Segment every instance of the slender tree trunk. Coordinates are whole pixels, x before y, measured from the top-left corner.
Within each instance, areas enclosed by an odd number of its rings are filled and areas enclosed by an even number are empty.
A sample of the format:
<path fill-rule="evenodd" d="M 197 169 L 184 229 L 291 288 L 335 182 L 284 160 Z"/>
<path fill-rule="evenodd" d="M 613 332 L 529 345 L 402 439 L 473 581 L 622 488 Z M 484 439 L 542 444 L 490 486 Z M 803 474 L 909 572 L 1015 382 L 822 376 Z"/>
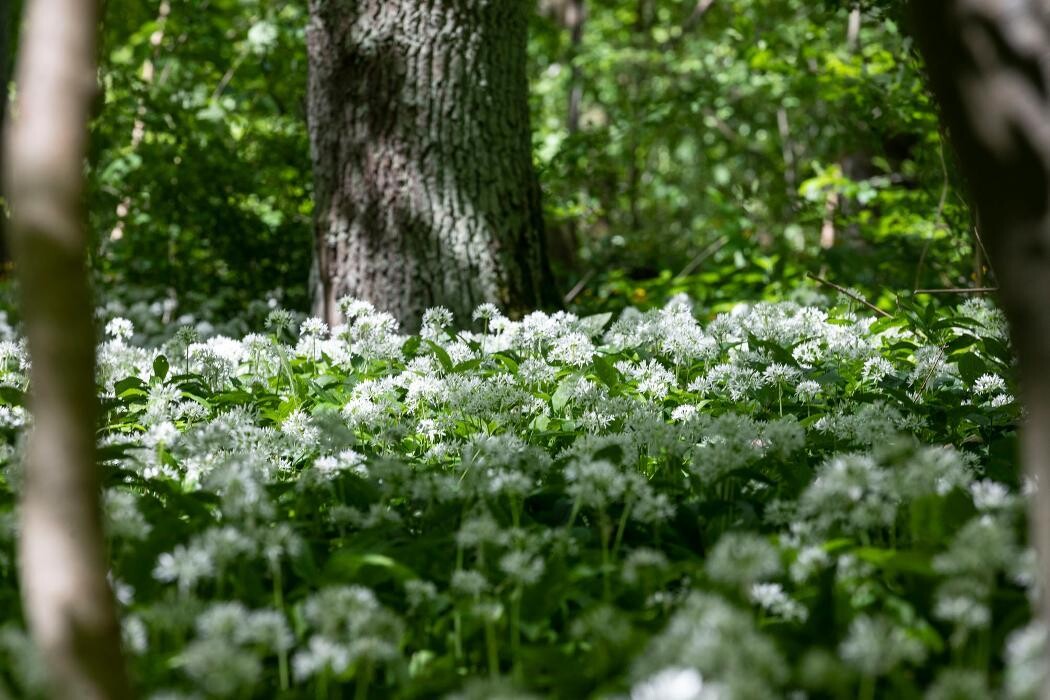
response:
<path fill-rule="evenodd" d="M 581 49 L 587 12 L 584 0 L 562 0 L 557 16 L 569 34 L 569 44 L 564 61 L 571 67 L 567 95 L 566 129 L 570 138 L 579 132 L 582 106 L 583 91 L 582 74 L 577 60 Z M 557 225 L 547 228 L 547 248 L 551 265 L 559 282 L 575 273 L 577 266 L 577 255 L 579 247 L 579 237 L 576 217 L 571 217 Z"/>
<path fill-rule="evenodd" d="M 131 696 L 121 657 L 119 628 L 109 585 L 99 503 L 99 476 L 95 459 L 96 397 L 95 393 L 93 312 L 85 269 L 85 236 L 81 206 L 89 108 L 96 90 L 95 59 L 97 8 L 91 0 L 30 0 L 20 49 L 17 78 L 19 89 L 14 118 L 7 131 L 6 185 L 12 212 L 11 228 L 32 365 L 30 406 L 34 418 L 27 449 L 21 509 L 20 567 L 22 596 L 28 624 L 46 662 L 54 697 L 83 699 L 124 698 Z"/>
<path fill-rule="evenodd" d="M 14 33 L 12 23 L 13 17 L 12 6 L 12 0 L 0 0 L 0 125 L 4 122 L 7 105 L 8 84 L 10 79 L 10 71 L 11 43 Z M 0 148 L 0 163 L 2 163 L 2 148 Z"/>
<path fill-rule="evenodd" d="M 584 0 L 568 0 L 565 15 L 566 26 L 570 33 L 570 52 L 569 59 L 571 75 L 570 79 L 568 104 L 567 127 L 569 133 L 574 134 L 578 132 L 580 123 L 582 96 L 583 91 L 580 70 L 577 59 L 582 45 L 586 14 L 586 10 Z"/>
<path fill-rule="evenodd" d="M 527 2 L 496 0 L 311 0 L 307 41 L 310 66 L 308 112 L 315 180 L 315 230 L 317 273 L 315 312 L 330 322 L 339 321 L 336 301 L 345 294 L 365 298 L 396 317 L 407 328 L 416 328 L 423 309 L 440 304 L 467 318 L 475 305 L 490 300 L 517 314 L 555 301 L 546 258 L 538 183 L 532 167 L 526 68 Z"/>
<path fill-rule="evenodd" d="M 1050 579 L 1050 370 L 1050 227 L 1050 7 L 1040 2 L 1003 2 L 999 0 L 913 0 L 912 7 L 920 45 L 926 60 L 928 73 L 981 223 L 981 235 L 997 274 L 1003 307 L 1010 323 L 1012 339 L 1018 353 L 1021 391 L 1027 415 L 1021 438 L 1022 458 L 1029 474 L 1038 480 L 1039 488 L 1031 519 L 1031 535 L 1040 555 L 1043 586 L 1043 620 L 1050 623 L 1046 592 Z"/>

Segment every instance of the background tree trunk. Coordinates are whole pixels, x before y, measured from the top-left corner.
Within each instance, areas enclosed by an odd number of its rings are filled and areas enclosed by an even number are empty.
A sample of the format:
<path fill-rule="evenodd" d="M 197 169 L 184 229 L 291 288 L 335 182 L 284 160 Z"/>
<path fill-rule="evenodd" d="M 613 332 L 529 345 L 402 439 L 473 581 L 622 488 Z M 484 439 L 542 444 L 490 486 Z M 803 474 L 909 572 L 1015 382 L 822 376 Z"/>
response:
<path fill-rule="evenodd" d="M 13 52 L 17 21 L 19 13 L 14 0 L 0 0 L 0 125 L 4 124 L 8 103 L 8 86 L 11 78 Z M 0 206 L 0 265 L 6 264 L 9 260 L 7 233 L 7 214 Z M 0 172 L 2 172 L 4 157 L 4 150 L 2 139 L 0 139 Z"/>
<path fill-rule="evenodd" d="M 0 124 L 2 124 L 6 113 L 8 85 L 10 78 L 10 62 L 11 43 L 14 32 L 12 25 L 13 14 L 12 9 L 12 0 L 0 0 Z M 0 148 L 0 163 L 2 163 L 2 148 Z"/>
<path fill-rule="evenodd" d="M 346 294 L 364 298 L 391 313 L 408 329 L 417 328 L 423 309 L 440 303 L 466 319 L 475 305 L 491 300 L 515 314 L 556 301 L 549 279 L 538 184 L 532 165 L 526 70 L 527 3 L 486 0 L 362 0 L 353 3 L 311 0 L 307 41 L 310 67 L 308 111 L 315 180 L 315 233 L 318 276 L 314 312 L 333 323 L 339 319 L 335 301 Z"/>
<path fill-rule="evenodd" d="M 1050 582 L 1050 340 L 1050 62 L 1050 11 L 1045 3 L 990 0 L 913 0 L 912 7 L 920 45 L 926 60 L 928 73 L 981 222 L 981 234 L 998 275 L 1002 305 L 1010 323 L 1012 339 L 1019 356 L 1020 388 L 1027 414 L 1021 440 L 1022 458 L 1030 475 L 1038 479 L 1039 486 L 1030 529 L 1040 556 L 1043 587 L 1043 620 L 1050 623 L 1050 607 L 1047 603 L 1046 584 Z"/>
<path fill-rule="evenodd" d="M 19 88 L 14 118 L 7 132 L 5 179 L 12 213 L 10 229 L 15 252 L 32 367 L 30 407 L 34 418 L 27 449 L 21 509 L 20 567 L 21 587 L 27 621 L 44 658 L 56 698 L 129 698 L 130 692 L 121 657 L 119 628 L 109 585 L 99 503 L 99 478 L 95 457 L 96 404 L 93 315 L 85 268 L 85 237 L 81 208 L 89 110 L 96 87 L 95 58 L 97 7 L 91 0 L 31 0 L 19 54 L 17 81 Z"/>

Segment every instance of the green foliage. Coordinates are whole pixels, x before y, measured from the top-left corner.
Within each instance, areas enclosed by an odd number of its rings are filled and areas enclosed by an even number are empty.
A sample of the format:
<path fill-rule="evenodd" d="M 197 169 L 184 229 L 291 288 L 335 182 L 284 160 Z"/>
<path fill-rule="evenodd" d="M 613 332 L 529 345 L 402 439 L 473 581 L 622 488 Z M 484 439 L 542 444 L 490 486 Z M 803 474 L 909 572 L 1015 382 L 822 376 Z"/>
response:
<path fill-rule="evenodd" d="M 634 290 L 649 288 L 651 298 L 665 298 L 652 284 L 684 289 L 708 306 L 748 299 L 786 299 L 809 271 L 859 288 L 871 299 L 890 299 L 904 289 L 971 285 L 984 279 L 950 153 L 945 154 L 900 1 L 861 2 L 859 31 L 852 45 L 847 36 L 853 3 L 788 1 L 586 0 L 581 43 L 575 44 L 564 19 L 565 0 L 542 0 L 532 23 L 530 54 L 535 149 L 562 290 L 587 280 L 576 301 L 581 310 L 616 309 L 643 301 Z M 166 323 L 188 313 L 205 320 L 239 318 L 238 335 L 259 322 L 266 308 L 248 309 L 254 300 L 274 298 L 287 308 L 306 310 L 311 249 L 311 179 L 305 116 L 305 3 L 268 0 L 144 3 L 110 0 L 104 3 L 101 61 L 102 93 L 94 122 L 88 207 L 97 247 L 94 263 L 100 293 L 122 314 L 139 304 Z M 835 243 L 827 250 L 819 244 L 830 198 L 838 198 L 832 217 Z M 576 88 L 581 97 L 578 128 L 568 128 L 569 95 Z"/>
<path fill-rule="evenodd" d="M 897 3 L 864 4 L 855 46 L 846 40 L 852 3 L 789 1 L 716 0 L 697 20 L 694 0 L 655 2 L 590 1 L 581 45 L 573 47 L 555 12 L 535 24 L 533 51 L 535 139 L 551 226 L 578 236 L 582 270 L 567 272 L 566 289 L 588 270 L 599 274 L 580 298 L 585 308 L 611 301 L 628 305 L 617 280 L 639 281 L 677 273 L 699 262 L 710 286 L 729 277 L 742 283 L 710 292 L 726 302 L 749 298 L 781 298 L 810 270 L 855 285 L 876 296 L 884 291 L 972 284 L 971 222 L 957 187 L 950 155 L 942 153 L 935 112 L 925 91 L 920 68 Z M 573 134 L 566 129 L 569 94 L 575 84 L 582 90 L 581 128 Z M 830 196 L 838 200 L 833 214 L 834 244 L 826 251 L 820 244 Z M 701 254 L 723 237 L 725 243 L 707 257 Z"/>
<path fill-rule="evenodd" d="M 478 697 L 769 698 L 800 690 L 814 697 L 916 697 L 963 687 L 963 696 L 1034 698 L 1045 634 L 1030 622 L 1035 557 L 1025 543 L 1025 484 L 1017 473 L 1012 361 L 999 312 L 977 301 L 952 311 L 912 305 L 878 321 L 840 306 L 744 305 L 699 324 L 686 297 L 657 309 L 594 317 L 535 313 L 516 323 L 485 306 L 475 315 L 482 332 L 454 332 L 448 312 L 428 311 L 421 336 L 400 336 L 391 318 L 361 301 L 343 301 L 349 324 L 335 329 L 308 319 L 289 343 L 289 313 L 271 313 L 269 333 L 202 341 L 182 330 L 159 348 L 135 345 L 130 321 L 111 319 L 100 352 L 99 380 L 105 418 L 100 440 L 112 571 L 134 676 L 150 697 Z M 40 683 L 21 623 L 14 563 L 26 359 L 13 331 L 3 325 L 0 347 L 0 523 L 0 685 L 19 697 L 35 697 Z"/>
<path fill-rule="evenodd" d="M 243 314 L 251 301 L 273 295 L 295 308 L 306 308 L 305 290 L 312 246 L 310 222 L 311 171 L 305 127 L 305 7 L 298 3 L 222 0 L 145 3 L 108 0 L 104 9 L 101 63 L 103 95 L 93 127 L 89 200 L 90 226 L 98 244 L 93 266 L 100 291 L 123 302 L 168 300 L 167 320 L 186 312 L 219 319 Z"/>

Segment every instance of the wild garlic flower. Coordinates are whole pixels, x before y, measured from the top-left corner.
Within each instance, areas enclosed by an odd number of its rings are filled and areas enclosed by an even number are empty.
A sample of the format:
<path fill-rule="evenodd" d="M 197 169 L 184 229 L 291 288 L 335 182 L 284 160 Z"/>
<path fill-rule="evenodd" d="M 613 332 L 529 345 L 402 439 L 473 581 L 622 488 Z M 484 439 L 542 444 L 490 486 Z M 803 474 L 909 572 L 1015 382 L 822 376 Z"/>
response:
<path fill-rule="evenodd" d="M 565 476 L 568 483 L 567 493 L 585 507 L 603 508 L 611 504 L 622 500 L 629 487 L 629 480 L 623 472 L 607 460 L 578 460 L 566 468 Z"/>
<path fill-rule="evenodd" d="M 587 335 L 578 332 L 575 332 L 556 338 L 547 357 L 561 363 L 577 367 L 584 367 L 590 364 L 592 359 L 596 353 L 595 346 Z"/>
<path fill-rule="evenodd" d="M 319 318 L 311 317 L 303 321 L 300 327 L 300 336 L 313 339 L 322 339 L 327 336 L 329 329 L 328 324 Z"/>
<path fill-rule="evenodd" d="M 427 309 L 423 314 L 421 324 L 422 328 L 421 335 L 432 340 L 437 340 L 443 336 L 443 331 L 454 323 L 454 315 L 450 310 L 444 307 L 439 306 Z"/>
<path fill-rule="evenodd" d="M 630 700 L 705 700 L 717 698 L 719 694 L 716 689 L 713 693 L 709 683 L 706 690 L 702 676 L 695 669 L 669 667 L 635 684 L 632 688 L 630 694 Z"/>
<path fill-rule="evenodd" d="M 991 480 L 984 480 L 970 484 L 970 491 L 974 506 L 980 511 L 994 511 L 1007 508 L 1015 504 L 1015 499 L 1005 485 Z"/>
<path fill-rule="evenodd" d="M 709 682 L 723 687 L 715 697 L 777 697 L 782 694 L 778 691 L 787 678 L 786 663 L 774 643 L 757 630 L 751 615 L 731 605 L 718 596 L 707 593 L 692 593 L 672 616 L 665 630 L 653 639 L 645 653 L 639 656 L 634 675 L 643 680 L 666 668 L 694 668 L 703 677 L 705 686 Z"/>
<path fill-rule="evenodd" d="M 637 364 L 625 361 L 617 362 L 615 367 L 624 375 L 632 379 L 635 383 L 639 393 L 661 400 L 675 384 L 675 378 L 672 372 L 652 358 Z"/>
<path fill-rule="evenodd" d="M 164 583 L 174 582 L 183 593 L 191 591 L 200 580 L 211 577 L 215 571 L 213 562 L 207 552 L 198 547 L 188 548 L 182 545 L 177 545 L 173 551 L 161 554 L 158 558 L 157 563 L 153 570 L 153 577 L 157 580 Z"/>
<path fill-rule="evenodd" d="M 871 384 L 879 384 L 886 377 L 894 374 L 894 369 L 892 364 L 887 360 L 880 356 L 875 356 L 865 361 L 861 374 L 864 381 Z"/>
<path fill-rule="evenodd" d="M 134 328 L 132 322 L 125 318 L 118 317 L 110 320 L 105 327 L 105 332 L 117 345 L 122 345 L 124 341 L 130 340 L 134 333 Z"/>
<path fill-rule="evenodd" d="M 542 577 L 545 567 L 543 558 L 526 551 L 516 550 L 507 553 L 499 559 L 499 569 L 507 576 L 509 580 L 517 585 L 530 586 L 538 582 Z"/>
<path fill-rule="evenodd" d="M 463 596 L 467 597 L 476 598 L 488 590 L 489 583 L 485 576 L 481 572 L 474 570 L 458 570 L 453 573 L 450 584 L 451 590 Z"/>
<path fill-rule="evenodd" d="M 937 589 L 933 611 L 934 616 L 964 630 L 977 630 L 987 628 L 992 618 L 991 610 L 986 602 L 988 591 L 983 587 L 957 581 L 948 581 Z"/>
<path fill-rule="evenodd" d="M 474 321 L 485 320 L 489 321 L 498 318 L 502 315 L 499 309 L 495 304 L 489 303 L 484 303 L 477 306 L 473 312 L 472 317 Z"/>
<path fill-rule="evenodd" d="M 706 565 L 707 574 L 717 582 L 746 588 L 757 582 L 779 575 L 781 568 L 780 554 L 776 547 L 765 538 L 752 533 L 740 532 L 728 532 L 721 537 L 708 555 Z"/>
<path fill-rule="evenodd" d="M 349 323 L 350 322 L 361 316 L 366 316 L 375 312 L 375 308 L 373 304 L 367 301 L 348 296 L 337 299 L 337 305 L 340 311 Z"/>
<path fill-rule="evenodd" d="M 942 671 L 925 695 L 925 700 L 954 700 L 974 698 L 988 698 L 994 696 L 987 684 L 984 673 L 980 671 L 965 669 L 954 667 Z"/>
<path fill-rule="evenodd" d="M 173 661 L 173 665 L 180 669 L 212 697 L 230 697 L 254 689 L 262 678 L 262 660 L 252 651 L 230 644 L 226 640 L 218 638 L 206 638 L 190 642 Z"/>
<path fill-rule="evenodd" d="M 859 672 L 867 676 L 876 677 L 886 674 L 901 665 L 919 663 L 926 657 L 926 650 L 922 643 L 899 625 L 882 616 L 875 617 L 863 614 L 853 619 L 846 638 L 838 648 L 843 659 Z"/>
<path fill-rule="evenodd" d="M 805 621 L 808 616 L 808 611 L 804 606 L 789 597 L 780 583 L 753 583 L 748 594 L 752 602 L 774 617 L 780 618 L 786 621 L 800 623 Z"/>
<path fill-rule="evenodd" d="M 131 492 L 115 488 L 111 488 L 105 492 L 103 502 L 107 532 L 110 536 L 128 540 L 141 540 L 148 537 L 152 527 L 142 514 L 138 506 L 139 499 L 137 495 Z"/>
<path fill-rule="evenodd" d="M 770 364 L 764 369 L 762 374 L 763 378 L 767 383 L 774 384 L 790 384 L 794 382 L 801 372 L 798 369 L 784 364 L 774 362 Z"/>
<path fill-rule="evenodd" d="M 338 674 L 348 669 L 351 663 L 351 657 L 350 652 L 346 644 L 333 641 L 323 636 L 316 635 L 309 638 L 307 648 L 296 652 L 293 658 L 293 668 L 296 679 L 301 682 L 306 680 L 313 676 L 323 674 Z"/>
<path fill-rule="evenodd" d="M 1002 377 L 995 374 L 985 373 L 978 377 L 973 384 L 973 392 L 979 395 L 987 395 L 1007 392 L 1006 384 Z"/>
<path fill-rule="evenodd" d="M 621 571 L 621 575 L 625 582 L 634 585 L 642 581 L 650 572 L 656 574 L 663 571 L 669 566 L 669 562 L 665 554 L 659 550 L 645 547 L 640 547 L 629 552 L 625 558 Z"/>
<path fill-rule="evenodd" d="M 1029 700 L 1040 697 L 1047 673 L 1046 659 L 1048 643 L 1047 629 L 1043 621 L 1033 621 L 1027 626 L 1012 633 L 1007 640 L 1005 652 L 1006 668 L 1006 679 L 1005 686 L 1007 697 L 1013 700 Z"/>

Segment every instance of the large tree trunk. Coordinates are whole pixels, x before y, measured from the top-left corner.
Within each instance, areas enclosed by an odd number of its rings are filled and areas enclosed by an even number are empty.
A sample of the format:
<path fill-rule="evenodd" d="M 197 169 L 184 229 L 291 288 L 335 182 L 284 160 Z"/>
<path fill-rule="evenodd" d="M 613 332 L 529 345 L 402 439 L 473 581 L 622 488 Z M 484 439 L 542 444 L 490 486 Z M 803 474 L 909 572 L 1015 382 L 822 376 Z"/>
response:
<path fill-rule="evenodd" d="M 549 282 L 538 183 L 532 167 L 526 67 L 527 3 L 516 0 L 311 0 L 307 38 L 310 68 L 308 111 L 315 180 L 315 224 L 317 275 L 314 312 L 332 322 L 338 321 L 337 300 L 346 294 L 366 299 L 394 315 L 406 328 L 417 328 L 422 310 L 440 304 L 467 318 L 475 305 L 491 300 L 514 314 L 552 302 L 556 297 Z"/>
<path fill-rule="evenodd" d="M 1002 302 L 1019 360 L 1021 392 L 1027 414 L 1021 440 L 1022 458 L 1030 475 L 1038 479 L 1039 488 L 1031 520 L 1031 533 L 1040 556 L 1043 586 L 1043 619 L 1050 624 L 1050 609 L 1045 592 L 1050 581 L 1050 9 L 1044 2 L 988 0 L 912 0 L 916 28 L 932 85 L 941 105 L 941 111 L 981 221 L 983 238 L 998 275 Z"/>
<path fill-rule="evenodd" d="M 120 635 L 107 570 L 99 503 L 99 476 L 95 459 L 96 408 L 93 315 L 85 269 L 85 238 L 81 207 L 89 109 L 96 87 L 95 61 L 96 5 L 90 0 L 31 0 L 19 53 L 15 117 L 7 132 L 5 179 L 12 213 L 10 226 L 23 302 L 24 320 L 32 365 L 30 406 L 34 418 L 27 449 L 21 509 L 20 567 L 22 596 L 28 624 L 45 660 L 55 697 L 85 699 L 130 697 L 130 690 L 121 660 Z"/>

